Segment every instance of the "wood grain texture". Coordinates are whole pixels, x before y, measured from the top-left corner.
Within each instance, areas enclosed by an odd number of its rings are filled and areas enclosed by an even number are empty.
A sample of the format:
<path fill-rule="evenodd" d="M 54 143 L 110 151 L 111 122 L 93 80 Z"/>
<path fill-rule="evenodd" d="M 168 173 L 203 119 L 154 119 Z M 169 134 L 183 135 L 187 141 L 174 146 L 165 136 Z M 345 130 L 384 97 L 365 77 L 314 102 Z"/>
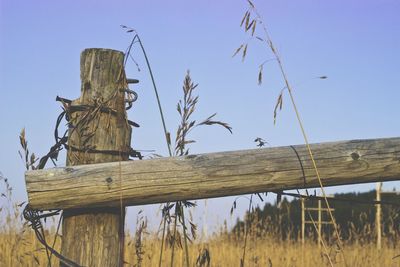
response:
<path fill-rule="evenodd" d="M 76 165 L 128 160 L 128 155 L 119 153 L 115 155 L 87 152 L 92 150 L 101 151 L 107 150 L 126 151 L 130 149 L 131 129 L 126 120 L 125 103 L 125 94 L 120 89 L 128 88 L 123 65 L 124 53 L 107 49 L 85 49 L 81 55 L 81 97 L 71 102 L 72 106 L 83 105 L 92 107 L 85 110 L 70 113 L 67 161 L 69 168 Z M 123 251 L 124 209 L 116 206 L 111 209 L 88 209 L 84 206 L 76 205 L 63 208 L 62 240 L 61 251 L 62 255 L 82 266 L 122 266 L 121 256 Z M 116 116 L 106 112 L 101 112 L 101 108 L 116 111 Z M 47 200 L 51 200 L 51 195 Z"/>
<path fill-rule="evenodd" d="M 318 187 L 318 182 L 305 145 L 291 146 L 216 153 L 170 158 L 165 158 L 137 161 L 123 162 L 119 171 L 119 163 L 110 163 L 32 171 L 26 172 L 26 181 L 30 205 L 39 209 L 103 206 L 119 206 L 120 182 L 125 205 L 135 205 L 227 196 L 251 193 L 302 188 Z M 396 180 L 400 179 L 400 138 L 387 138 L 389 139 L 358 140 L 315 144 L 311 144 L 324 186 L 328 186 L 383 181 Z"/>

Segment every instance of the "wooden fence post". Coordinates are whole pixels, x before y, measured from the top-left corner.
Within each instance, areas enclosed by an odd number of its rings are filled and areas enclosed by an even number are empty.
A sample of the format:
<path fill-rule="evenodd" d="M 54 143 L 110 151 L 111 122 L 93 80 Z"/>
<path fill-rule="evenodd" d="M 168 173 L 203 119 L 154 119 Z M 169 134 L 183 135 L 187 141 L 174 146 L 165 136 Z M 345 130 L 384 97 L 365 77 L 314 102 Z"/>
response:
<path fill-rule="evenodd" d="M 125 109 L 125 94 L 123 89 L 127 89 L 127 82 L 124 69 L 124 54 L 119 51 L 104 49 L 87 49 L 82 52 L 80 64 L 81 72 L 81 97 L 71 102 L 69 117 L 70 124 L 68 142 L 67 166 L 128 160 L 131 136 L 131 128 L 127 121 Z M 64 217 L 62 227 L 62 239 L 61 254 L 83 266 L 107 266 L 114 267 L 123 265 L 122 258 L 124 247 L 124 223 L 125 209 L 121 201 L 121 207 L 88 209 L 76 209 L 64 210 Z"/>

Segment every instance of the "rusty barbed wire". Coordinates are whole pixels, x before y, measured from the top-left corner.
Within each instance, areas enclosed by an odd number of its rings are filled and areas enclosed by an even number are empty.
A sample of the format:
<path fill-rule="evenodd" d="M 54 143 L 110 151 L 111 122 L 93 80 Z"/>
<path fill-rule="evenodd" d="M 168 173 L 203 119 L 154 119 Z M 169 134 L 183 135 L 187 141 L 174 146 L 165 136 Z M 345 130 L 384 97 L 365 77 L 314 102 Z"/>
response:
<path fill-rule="evenodd" d="M 55 161 L 57 161 L 59 153 L 63 149 L 83 152 L 88 153 L 99 153 L 119 156 L 123 155 L 129 157 L 141 159 L 143 158 L 140 152 L 128 146 L 125 150 L 102 150 L 88 147 L 82 148 L 76 147 L 68 144 L 68 134 L 69 130 L 73 131 L 82 123 L 88 123 L 95 117 L 85 116 L 74 125 L 70 122 L 71 114 L 75 112 L 97 112 L 106 113 L 114 116 L 118 116 L 118 112 L 113 109 L 96 102 L 94 105 L 82 105 L 72 104 L 71 100 L 57 96 L 55 100 L 62 103 L 62 111 L 57 117 L 54 130 L 54 136 L 55 144 L 50 148 L 48 153 L 42 157 L 41 157 L 37 166 L 31 166 L 32 170 L 42 169 L 45 167 L 49 159 L 50 159 L 56 167 Z M 58 234 L 60 223 L 63 217 L 63 210 L 58 210 L 46 212 L 34 209 L 27 203 L 23 211 L 23 216 L 25 220 L 29 222 L 29 225 L 33 230 L 38 241 L 45 247 L 48 259 L 48 266 L 51 266 L 51 256 L 54 255 L 67 267 L 81 267 L 80 265 L 67 258 L 54 249 L 55 242 Z M 41 220 L 58 215 L 60 215 L 58 226 L 52 246 L 47 243 L 43 226 Z M 130 109 L 138 97 L 137 93 L 129 89 L 121 89 L 126 95 L 125 103 L 127 103 L 126 110 Z M 64 118 L 67 122 L 68 129 L 60 136 L 59 132 L 59 128 Z M 130 120 L 126 120 L 128 124 L 134 127 L 141 127 L 136 123 Z"/>

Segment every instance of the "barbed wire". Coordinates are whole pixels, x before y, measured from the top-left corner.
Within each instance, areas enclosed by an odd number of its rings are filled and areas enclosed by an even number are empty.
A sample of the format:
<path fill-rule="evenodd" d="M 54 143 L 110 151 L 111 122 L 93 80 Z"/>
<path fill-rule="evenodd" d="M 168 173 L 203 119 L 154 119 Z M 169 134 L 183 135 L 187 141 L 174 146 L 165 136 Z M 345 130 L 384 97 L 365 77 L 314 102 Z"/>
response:
<path fill-rule="evenodd" d="M 111 108 L 94 103 L 96 105 L 82 105 L 74 104 L 71 100 L 57 96 L 56 101 L 61 102 L 63 111 L 58 116 L 55 125 L 54 134 L 55 144 L 50 148 L 48 153 L 42 157 L 41 157 L 37 166 L 32 166 L 32 170 L 42 169 L 45 167 L 49 159 L 50 159 L 56 167 L 55 161 L 57 161 L 59 153 L 63 149 L 88 153 L 98 153 L 119 156 L 124 155 L 122 156 L 141 159 L 143 158 L 140 152 L 131 147 L 127 147 L 126 150 L 102 150 L 88 147 L 84 148 L 76 147 L 68 144 L 68 133 L 70 134 L 82 123 L 89 123 L 83 119 L 77 122 L 75 126 L 70 123 L 71 114 L 75 112 L 90 112 L 94 110 L 109 114 L 109 115 L 118 116 L 118 112 Z M 35 209 L 33 209 L 28 203 L 23 210 L 23 216 L 33 230 L 38 241 L 45 247 L 48 260 L 48 266 L 51 266 L 51 256 L 54 255 L 67 267 L 83 267 L 64 256 L 54 249 L 60 226 L 63 215 L 63 210 L 58 210 L 46 212 Z M 58 215 L 60 216 L 52 247 L 47 243 L 43 226 L 41 220 Z M 126 105 L 125 109 L 129 110 L 138 97 L 137 93 L 129 89 L 121 89 L 127 96 L 125 100 Z M 67 122 L 68 128 L 60 138 L 59 127 L 64 118 Z M 126 120 L 129 125 L 135 127 L 139 127 L 138 123 L 128 120 Z"/>
<path fill-rule="evenodd" d="M 28 203 L 24 208 L 23 215 L 24 217 L 30 224 L 35 233 L 37 240 L 45 247 L 46 251 L 50 251 L 51 253 L 48 257 L 49 262 L 49 266 L 51 266 L 50 260 L 51 254 L 54 254 L 58 258 L 68 267 L 83 267 L 71 260 L 65 257 L 54 249 L 54 243 L 53 246 L 48 245 L 46 240 L 44 231 L 43 226 L 40 219 L 45 219 L 60 214 L 61 210 L 54 211 L 45 213 L 32 208 Z"/>

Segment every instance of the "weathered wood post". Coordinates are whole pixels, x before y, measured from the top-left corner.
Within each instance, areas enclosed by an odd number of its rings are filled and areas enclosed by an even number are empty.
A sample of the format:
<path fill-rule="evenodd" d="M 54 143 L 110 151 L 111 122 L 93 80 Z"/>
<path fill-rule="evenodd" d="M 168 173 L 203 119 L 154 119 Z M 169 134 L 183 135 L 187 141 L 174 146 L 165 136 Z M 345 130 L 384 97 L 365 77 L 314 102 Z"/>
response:
<path fill-rule="evenodd" d="M 81 97 L 71 102 L 69 115 L 70 123 L 68 143 L 67 166 L 128 160 L 130 147 L 131 129 L 127 121 L 125 109 L 125 96 L 124 89 L 128 88 L 124 68 L 124 54 L 119 51 L 104 49 L 87 49 L 82 52 L 80 65 L 81 71 Z M 119 207 L 110 207 L 91 209 L 74 209 L 64 210 L 64 218 L 62 226 L 62 239 L 61 254 L 83 266 L 108 266 L 113 267 L 122 265 L 122 258 L 124 246 L 124 206 Z M 77 186 L 77 194 L 79 191 L 79 186 Z M 107 178 L 111 182 L 113 178 Z"/>

